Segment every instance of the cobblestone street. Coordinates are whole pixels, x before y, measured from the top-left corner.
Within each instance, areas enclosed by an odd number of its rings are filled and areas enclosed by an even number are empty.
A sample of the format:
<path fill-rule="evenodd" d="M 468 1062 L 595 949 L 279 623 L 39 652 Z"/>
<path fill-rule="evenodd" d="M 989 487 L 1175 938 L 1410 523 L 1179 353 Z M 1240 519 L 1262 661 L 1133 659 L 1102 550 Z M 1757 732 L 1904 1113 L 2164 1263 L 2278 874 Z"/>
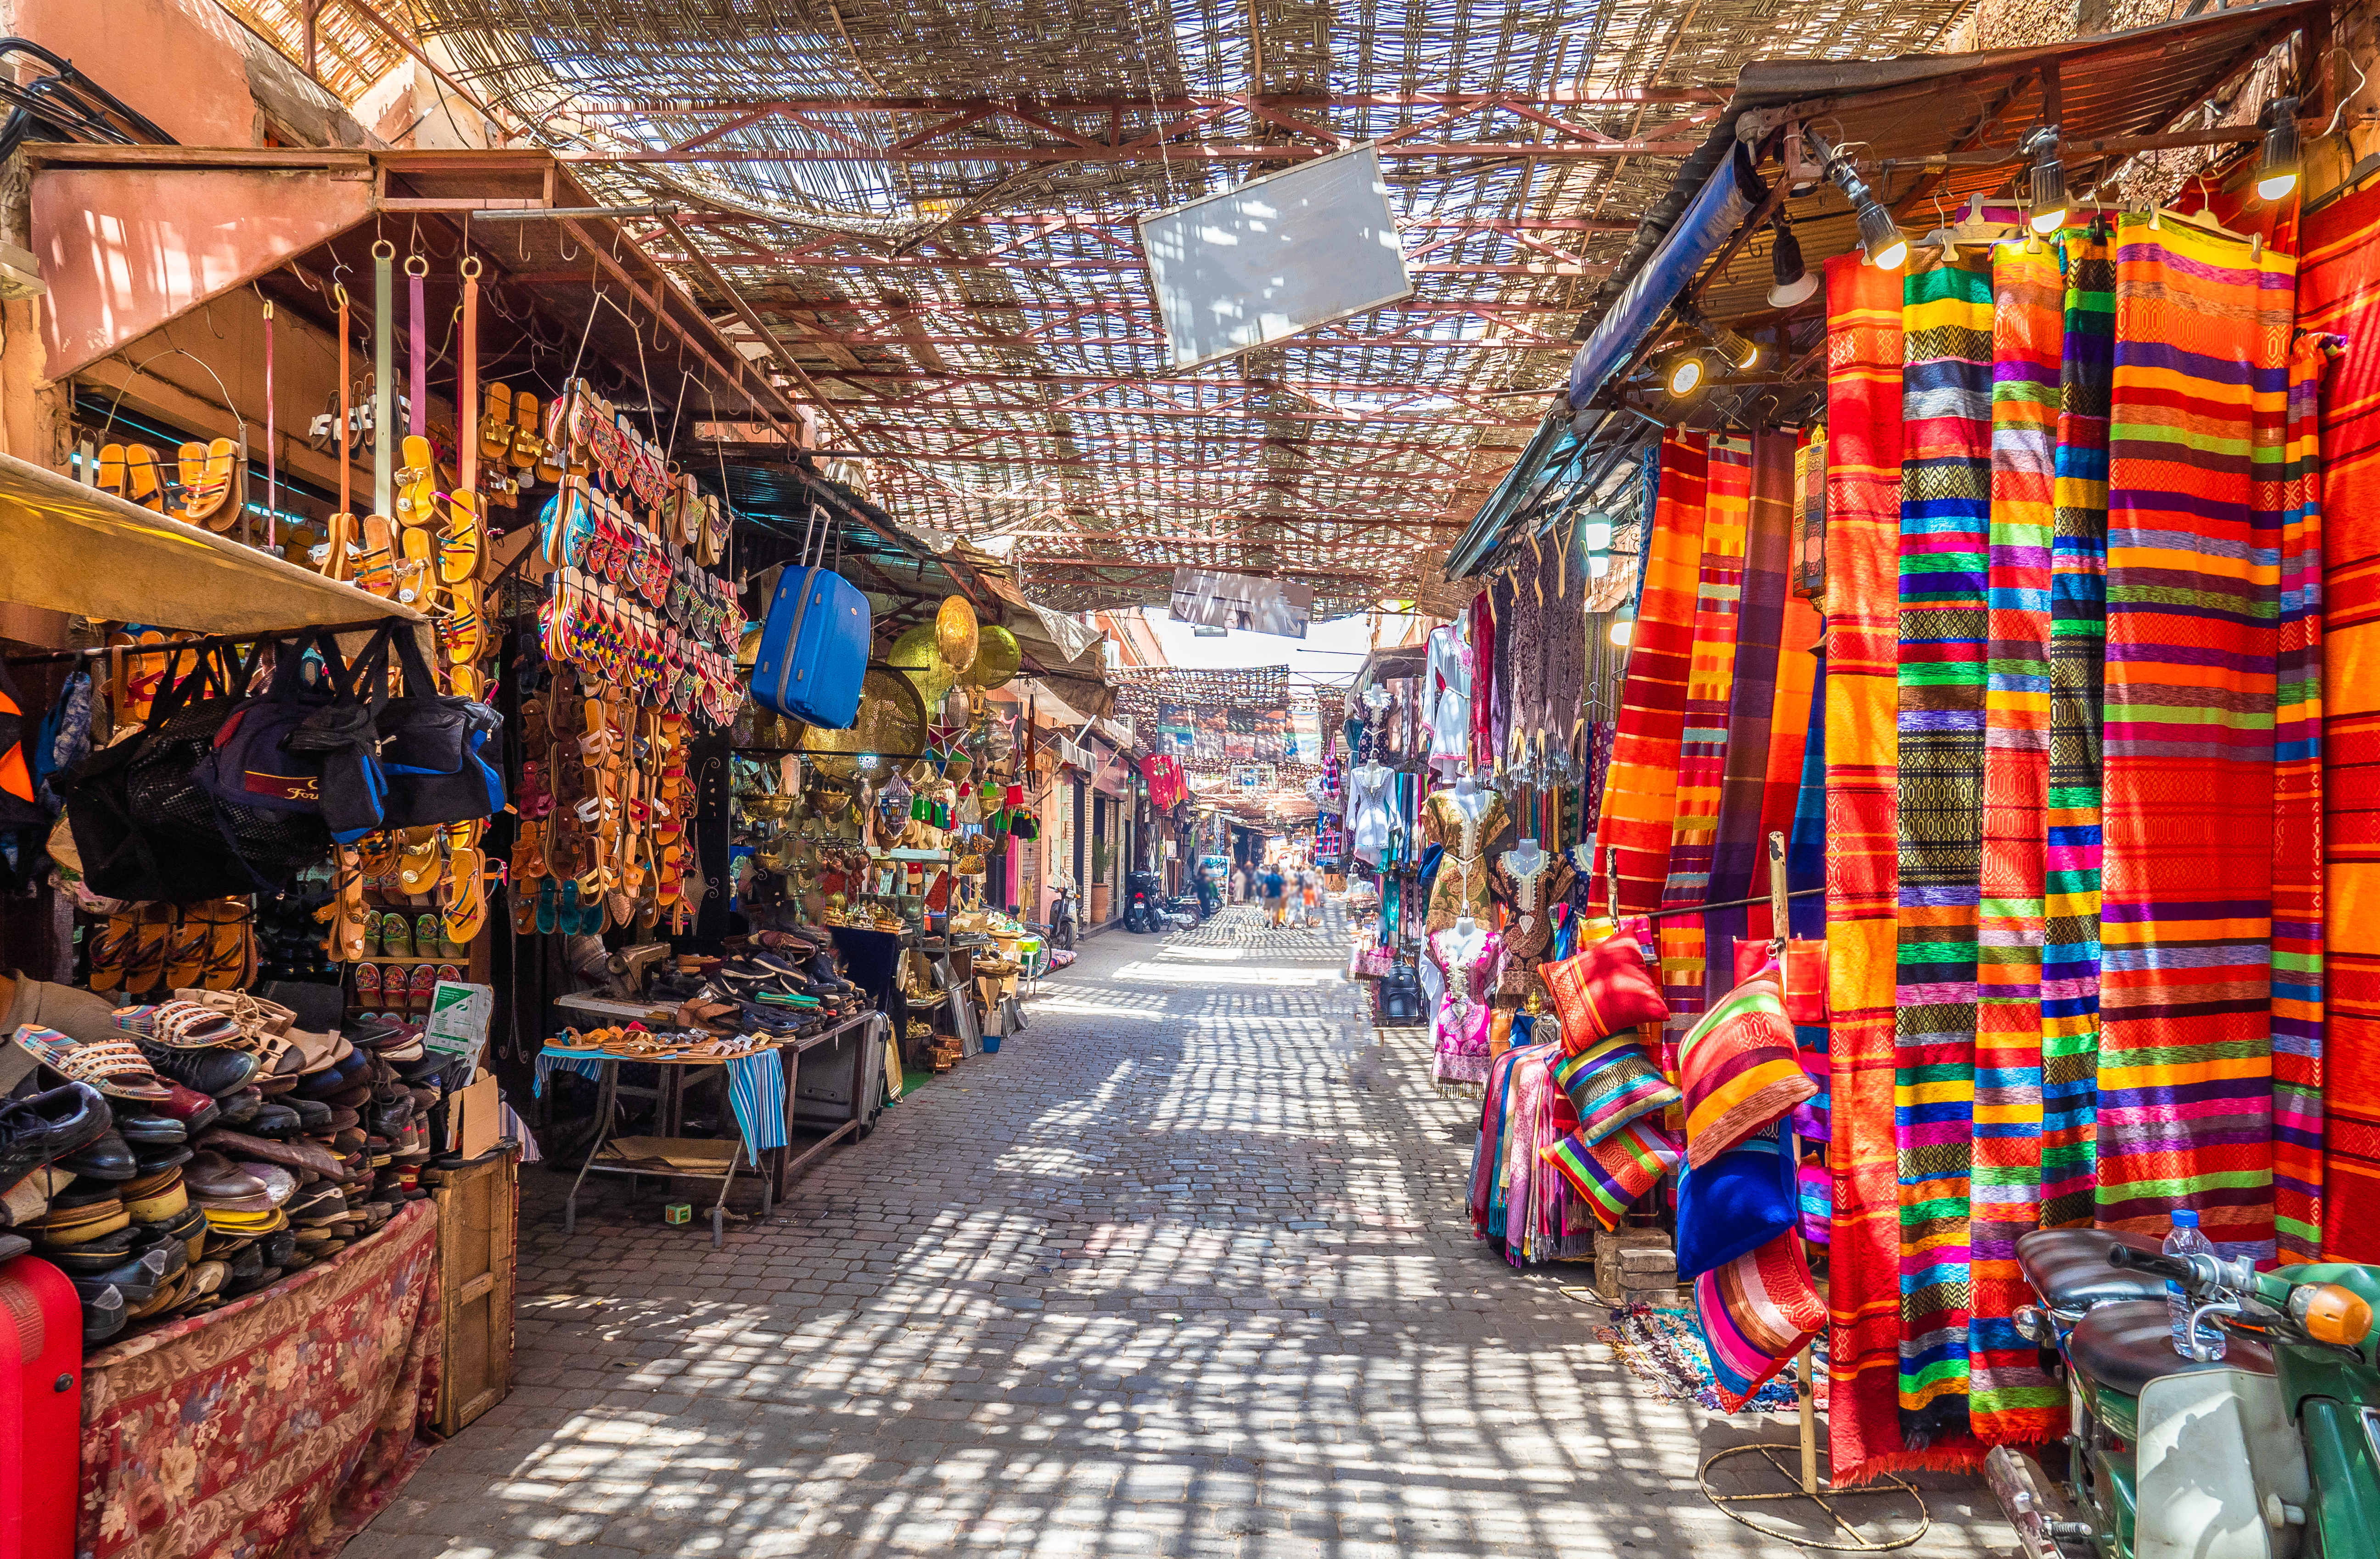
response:
<path fill-rule="evenodd" d="M 1562 1291 L 1586 1266 L 1518 1273 L 1471 1237 L 1461 1193 L 1477 1104 L 1438 1095 L 1417 1035 L 1375 1046 L 1337 933 L 1268 932 L 1242 908 L 1173 938 L 1106 934 L 1028 1004 L 1031 1025 L 1002 1050 L 918 1083 L 866 1141 L 829 1153 L 769 1218 L 735 1225 L 714 1252 L 707 1221 L 663 1226 L 658 1194 L 597 1188 L 565 1239 L 551 1166 L 524 1173 L 516 1385 L 510 1398 L 435 1454 L 347 1559 L 903 1554 L 1513 1555 L 1785 1555 L 1803 1552 L 1741 1527 L 1702 1498 L 1695 1469 L 1712 1451 L 1757 1437 L 1791 1441 L 1791 1419 L 1728 1419 L 1656 1401 L 1590 1333 L 1602 1312 Z M 1933 1526 L 1906 1555 L 2010 1554 L 2015 1542 L 1979 1482 L 1923 1478 Z"/>

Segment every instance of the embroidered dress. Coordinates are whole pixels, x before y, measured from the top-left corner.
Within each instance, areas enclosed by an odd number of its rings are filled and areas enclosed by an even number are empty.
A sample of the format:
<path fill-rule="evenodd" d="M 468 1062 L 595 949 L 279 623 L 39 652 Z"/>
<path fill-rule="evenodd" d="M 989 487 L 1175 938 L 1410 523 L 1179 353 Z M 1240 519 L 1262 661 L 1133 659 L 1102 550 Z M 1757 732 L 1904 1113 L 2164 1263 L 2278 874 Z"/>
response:
<path fill-rule="evenodd" d="M 1541 851 L 1541 861 L 1535 871 L 1524 874 L 1515 867 L 1515 852 L 1502 852 L 1491 864 L 1491 891 L 1510 917 L 1501 933 L 1505 955 L 1495 988 L 1500 996 L 1521 997 L 1544 990 L 1536 967 L 1544 958 L 1555 934 L 1554 908 L 1568 898 L 1574 874 L 1569 861 L 1560 853 Z"/>
<path fill-rule="evenodd" d="M 1378 868 L 1390 845 L 1392 831 L 1389 807 L 1390 793 L 1397 777 L 1395 770 L 1366 765 L 1350 770 L 1347 786 L 1350 848 L 1357 860 Z"/>
<path fill-rule="evenodd" d="M 1432 933 L 1444 929 L 1466 913 L 1486 922 L 1491 901 L 1489 855 L 1505 842 L 1512 826 L 1500 796 L 1483 789 L 1467 811 L 1452 789 L 1435 792 L 1423 803 L 1421 822 L 1427 838 L 1441 847 L 1443 856 L 1430 886 L 1427 925 Z"/>
<path fill-rule="evenodd" d="M 1433 767 L 1441 767 L 1450 778 L 1456 765 L 1471 757 L 1473 654 L 1455 628 L 1441 626 L 1429 634 L 1424 680 L 1423 712 L 1430 735 L 1427 756 Z"/>
<path fill-rule="evenodd" d="M 1490 1004 L 1487 998 L 1488 974 L 1501 953 L 1501 940 L 1495 931 L 1486 930 L 1468 947 L 1450 931 L 1433 932 L 1429 938 L 1430 954 L 1446 975 L 1446 986 L 1435 1012 L 1433 1079 L 1446 1092 L 1476 1094 L 1488 1071 Z"/>

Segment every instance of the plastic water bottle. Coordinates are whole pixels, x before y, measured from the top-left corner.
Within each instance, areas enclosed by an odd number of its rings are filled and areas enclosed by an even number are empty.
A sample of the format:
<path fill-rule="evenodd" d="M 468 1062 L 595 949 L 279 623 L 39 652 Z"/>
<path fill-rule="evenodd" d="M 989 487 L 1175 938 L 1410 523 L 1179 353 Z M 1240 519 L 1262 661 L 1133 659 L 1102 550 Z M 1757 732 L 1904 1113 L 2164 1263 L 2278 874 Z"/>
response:
<path fill-rule="evenodd" d="M 2199 1354 L 2194 1356 L 2186 1335 L 2194 1302 L 2179 1281 L 2168 1278 L 2166 1283 L 2171 1335 L 2176 1352 L 2186 1358 L 2221 1359 L 2228 1344 L 2224 1333 L 2208 1323 L 2198 1326 Z M 2184 1208 L 2172 1213 L 2172 1229 L 2163 1241 L 2162 1251 L 2168 1256 L 2214 1255 L 2214 1247 L 2201 1230 L 2199 1212 Z"/>

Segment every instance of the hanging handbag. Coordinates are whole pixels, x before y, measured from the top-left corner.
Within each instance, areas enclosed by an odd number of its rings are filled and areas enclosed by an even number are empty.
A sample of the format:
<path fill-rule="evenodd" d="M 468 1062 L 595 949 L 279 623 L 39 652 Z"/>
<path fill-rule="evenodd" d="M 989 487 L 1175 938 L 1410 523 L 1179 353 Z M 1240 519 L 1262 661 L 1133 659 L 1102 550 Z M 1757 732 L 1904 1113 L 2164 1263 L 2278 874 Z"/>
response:
<path fill-rule="evenodd" d="M 147 725 L 92 753 L 59 778 L 70 830 L 88 888 L 110 899 L 182 902 L 278 889 L 330 850 L 329 833 L 317 817 L 219 804 L 192 777 L 213 752 L 213 736 L 237 702 L 251 665 L 213 646 L 200 652 L 187 675 L 174 677 L 183 648 L 168 649 L 168 672 Z"/>
<path fill-rule="evenodd" d="M 385 644 L 393 645 L 407 689 L 404 695 L 387 699 L 379 711 L 380 755 L 388 788 L 383 806 L 385 826 L 399 828 L 462 822 L 489 816 L 504 809 L 507 800 L 502 777 L 484 756 L 488 743 L 501 728 L 502 716 L 481 701 L 440 694 L 413 630 L 400 623 L 388 630 Z"/>
<path fill-rule="evenodd" d="M 263 693 L 240 700 L 217 731 L 209 761 L 197 771 L 200 783 L 220 803 L 319 817 L 337 842 L 352 842 L 382 825 L 382 784 L 371 705 L 358 695 L 358 673 L 346 663 L 332 634 L 310 633 L 277 642 L 273 677 Z"/>

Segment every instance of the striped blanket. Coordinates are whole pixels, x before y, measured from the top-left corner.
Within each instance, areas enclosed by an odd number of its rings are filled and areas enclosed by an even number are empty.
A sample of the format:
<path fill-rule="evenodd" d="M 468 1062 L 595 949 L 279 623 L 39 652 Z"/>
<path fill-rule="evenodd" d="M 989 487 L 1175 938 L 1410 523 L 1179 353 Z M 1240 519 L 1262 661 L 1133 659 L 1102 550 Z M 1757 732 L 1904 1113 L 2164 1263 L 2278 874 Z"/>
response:
<path fill-rule="evenodd" d="M 1703 538 L 1707 442 L 1705 434 L 1674 434 L 1661 441 L 1659 479 L 1618 720 L 1602 790 L 1597 842 L 1616 861 L 1622 910 L 1638 914 L 1658 907 L 1667 873 L 1673 821 L 1683 707 Z"/>
<path fill-rule="evenodd" d="M 1828 619 L 1824 717 L 1826 912 L 1829 963 L 1832 1214 L 1830 1222 L 1829 1452 L 1833 1481 L 1850 1485 L 1891 1470 L 1973 1467 L 1982 1451 L 1968 1441 L 1912 1449 L 1901 1440 L 1898 1410 L 1900 1318 L 1899 1200 L 1893 1118 L 1897 742 L 1897 563 L 1902 472 L 1903 297 L 1900 276 L 1866 266 L 1856 253 L 1828 260 L 1829 432 L 1827 450 L 1826 607 Z"/>
<path fill-rule="evenodd" d="M 1747 441 L 1720 437 L 1711 442 L 1695 617 L 1680 753 L 1668 875 L 1661 901 L 1666 907 L 1707 902 L 1727 759 L 1730 704 L 1735 674 L 1750 495 L 1751 453 Z M 1702 916 L 1678 916 L 1657 923 L 1665 997 L 1670 1008 L 1669 1041 L 1675 1045 L 1706 1009 L 1706 945 Z"/>
<path fill-rule="evenodd" d="M 2067 273 L 2056 467 L 2049 640 L 2050 715 L 2045 875 L 2042 1016 L 2043 1101 L 2041 1221 L 2045 1227 L 2071 1227 L 2091 1221 L 2095 1182 L 2095 1116 L 2098 1012 L 2103 687 L 2106 627 L 2107 419 L 2113 352 L 2113 250 L 2106 227 L 2064 235 Z"/>
<path fill-rule="evenodd" d="M 2103 1227 L 2162 1232 L 2174 1206 L 2196 1207 L 2218 1252 L 2271 1260 L 2277 1255 L 2272 1180 L 2271 963 L 2276 668 L 2281 514 L 2255 506 L 2255 463 L 2280 458 L 2287 393 L 2285 356 L 2293 315 L 2295 259 L 2155 217 L 2124 216 L 2118 221 L 2115 353 L 2110 411 L 2097 1217 Z"/>
<path fill-rule="evenodd" d="M 1767 876 L 1762 830 L 1769 801 L 1768 783 L 1777 753 L 1775 717 L 1786 656 L 1783 635 L 1791 526 L 1793 434 L 1762 429 L 1753 436 L 1735 672 L 1730 700 L 1726 760 L 1707 900 L 1727 901 L 1767 891 Z M 1744 908 L 1713 912 L 1703 916 L 1706 960 L 1704 994 L 1707 1010 L 1737 984 L 1730 949 L 1749 930 Z M 1803 684 L 1803 707 L 1806 708 L 1806 671 L 1794 674 Z M 1765 929 L 1767 917 L 1765 904 L 1759 916 Z M 1797 765 L 1800 743 L 1793 742 Z"/>
<path fill-rule="evenodd" d="M 2059 255 L 2046 245 L 2007 244 L 1995 249 L 1985 672 L 1971 1182 L 1970 1419 L 1975 1437 L 1988 1444 L 2031 1444 L 2053 1437 L 2066 1425 L 2065 1397 L 2041 1367 L 2039 1348 L 2017 1332 L 2010 1317 L 2032 1296 L 2016 1261 L 2017 1238 L 2039 1226 L 2042 1182 L 2044 893 L 2050 697 L 2048 667 L 2056 437 L 2059 408 L 2065 288 Z"/>
<path fill-rule="evenodd" d="M 1899 560 L 1898 719 L 1900 777 L 1895 822 L 1898 849 L 1895 1115 L 1900 1202 L 1900 1424 L 1904 1442 L 1914 1448 L 1967 1430 L 1971 1323 L 1970 1205 L 1974 1105 L 1978 896 L 1981 866 L 1994 314 L 1988 258 L 1949 260 L 1913 258 L 1904 279 L 1904 441 Z"/>
<path fill-rule="evenodd" d="M 2325 1117 L 2322 1168 L 2322 1251 L 2329 1259 L 2380 1263 L 2380 187 L 2344 198 L 2306 217 L 2298 303 L 2300 325 L 2340 339 L 2319 413 L 2323 501 L 2322 803 L 2328 844 L 2324 961 L 2325 1042 L 2318 1076 Z"/>

